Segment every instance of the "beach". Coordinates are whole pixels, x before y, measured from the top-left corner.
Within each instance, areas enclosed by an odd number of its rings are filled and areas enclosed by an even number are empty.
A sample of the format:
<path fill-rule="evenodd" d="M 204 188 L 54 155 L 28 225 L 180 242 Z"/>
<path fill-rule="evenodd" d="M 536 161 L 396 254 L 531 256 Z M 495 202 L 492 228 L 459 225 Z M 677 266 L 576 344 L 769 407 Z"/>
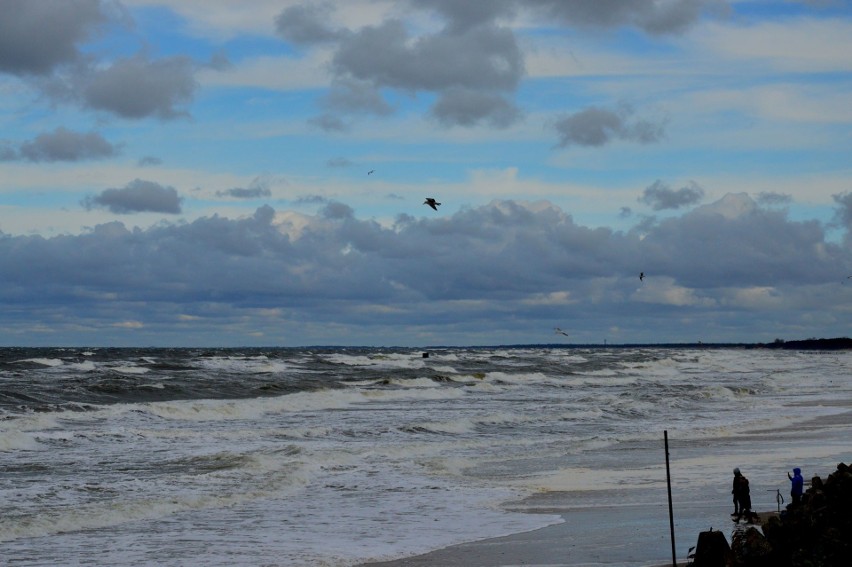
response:
<path fill-rule="evenodd" d="M 358 567 L 664 567 L 687 565 L 690 548 L 696 545 L 699 533 L 710 529 L 722 531 L 730 544 L 734 529 L 739 525 L 730 519 L 731 503 L 727 493 L 729 479 L 721 477 L 719 487 L 706 488 L 682 486 L 672 495 L 676 553 L 673 558 L 667 499 L 657 487 L 643 496 L 631 491 L 614 495 L 624 501 L 620 504 L 596 506 L 592 502 L 612 499 L 612 494 L 558 492 L 537 495 L 506 508 L 561 515 L 562 523 L 531 531 L 456 545 L 416 556 L 381 562 L 366 563 Z M 852 426 L 852 412 L 841 412 L 775 431 L 757 430 L 741 436 L 742 443 L 760 447 L 772 446 L 794 458 L 807 451 L 806 444 L 822 439 L 830 445 L 836 444 Z M 758 485 L 752 496 L 759 518 L 757 525 L 779 512 L 777 492 Z M 826 478 L 835 468 L 831 466 L 811 473 Z M 846 449 L 847 462 L 852 459 L 852 451 Z M 781 493 L 785 503 L 790 501 L 785 491 Z M 653 494 L 657 500 L 648 499 Z"/>

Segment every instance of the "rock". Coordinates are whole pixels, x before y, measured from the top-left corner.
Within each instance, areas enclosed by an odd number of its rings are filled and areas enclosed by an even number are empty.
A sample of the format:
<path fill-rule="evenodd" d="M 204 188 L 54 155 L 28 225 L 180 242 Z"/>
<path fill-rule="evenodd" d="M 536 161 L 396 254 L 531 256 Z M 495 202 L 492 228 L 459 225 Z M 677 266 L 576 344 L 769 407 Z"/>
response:
<path fill-rule="evenodd" d="M 711 531 L 700 532 L 697 541 L 695 554 L 692 565 L 695 567 L 726 567 L 731 557 L 731 549 L 724 535 L 721 531 Z"/>
<path fill-rule="evenodd" d="M 734 557 L 734 565 L 745 567 L 775 567 L 774 559 L 772 554 L 773 548 L 764 536 L 757 528 L 751 526 L 743 530 L 735 530 L 733 537 L 732 550 Z"/>

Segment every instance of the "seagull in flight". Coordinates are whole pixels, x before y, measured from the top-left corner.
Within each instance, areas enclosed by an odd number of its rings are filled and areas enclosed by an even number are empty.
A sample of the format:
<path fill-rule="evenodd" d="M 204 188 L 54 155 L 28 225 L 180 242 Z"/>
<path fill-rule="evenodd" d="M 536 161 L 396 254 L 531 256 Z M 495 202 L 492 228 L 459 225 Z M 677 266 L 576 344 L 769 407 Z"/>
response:
<path fill-rule="evenodd" d="M 369 175 L 373 174 L 375 170 L 371 170 L 367 172 L 367 175 Z"/>
<path fill-rule="evenodd" d="M 437 206 L 441 206 L 441 203 L 437 202 L 435 198 L 427 197 L 423 204 L 425 204 L 437 211 Z"/>
<path fill-rule="evenodd" d="M 645 272 L 640 272 L 639 277 L 640 281 L 643 281 L 645 276 L 644 273 Z"/>
<path fill-rule="evenodd" d="M 563 335 L 567 337 L 569 336 L 568 333 L 567 333 L 560 328 L 558 327 L 557 327 L 553 330 L 555 330 L 555 334 L 559 334 Z"/>

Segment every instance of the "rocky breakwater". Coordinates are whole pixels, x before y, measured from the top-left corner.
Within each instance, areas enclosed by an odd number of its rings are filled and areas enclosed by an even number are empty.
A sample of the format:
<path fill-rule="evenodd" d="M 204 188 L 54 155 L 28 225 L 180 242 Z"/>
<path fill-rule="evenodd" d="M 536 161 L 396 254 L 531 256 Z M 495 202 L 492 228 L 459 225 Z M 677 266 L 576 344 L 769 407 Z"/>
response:
<path fill-rule="evenodd" d="M 811 485 L 803 495 L 801 503 L 789 505 L 780 515 L 760 514 L 765 520 L 755 525 L 737 526 L 733 533 L 730 548 L 719 532 L 713 532 L 714 538 L 708 537 L 710 531 L 700 534 L 692 564 L 696 567 L 852 567 L 852 468 L 841 462 L 825 480 L 818 476 L 813 477 Z"/>

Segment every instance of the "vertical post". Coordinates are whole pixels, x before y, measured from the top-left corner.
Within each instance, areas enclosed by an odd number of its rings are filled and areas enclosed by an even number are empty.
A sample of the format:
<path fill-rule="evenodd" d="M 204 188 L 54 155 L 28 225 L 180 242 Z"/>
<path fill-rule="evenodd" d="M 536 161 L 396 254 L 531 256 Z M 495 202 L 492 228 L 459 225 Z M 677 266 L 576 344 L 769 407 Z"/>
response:
<path fill-rule="evenodd" d="M 665 455 L 666 459 L 666 468 L 667 482 L 668 500 L 670 527 L 672 554 L 672 563 L 673 567 L 677 567 L 676 557 L 674 528 L 673 515 L 670 474 L 668 441 L 667 430 L 664 430 Z"/>

